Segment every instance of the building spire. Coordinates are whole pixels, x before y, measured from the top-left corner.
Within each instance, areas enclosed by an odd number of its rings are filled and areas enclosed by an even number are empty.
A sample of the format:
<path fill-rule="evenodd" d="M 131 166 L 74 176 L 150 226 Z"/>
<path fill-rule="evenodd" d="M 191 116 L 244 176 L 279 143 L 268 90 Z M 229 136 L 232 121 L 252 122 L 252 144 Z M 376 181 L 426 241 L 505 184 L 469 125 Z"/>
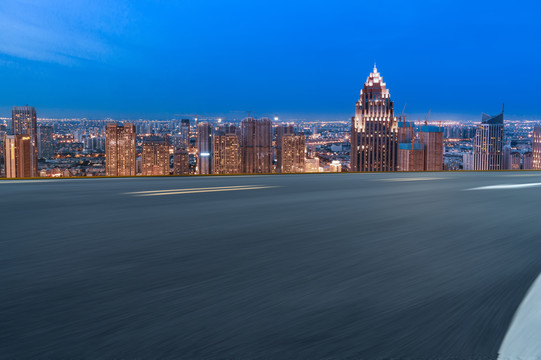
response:
<path fill-rule="evenodd" d="M 377 73 L 377 69 L 376 62 L 374 62 L 374 67 L 373 72 L 374 74 Z"/>

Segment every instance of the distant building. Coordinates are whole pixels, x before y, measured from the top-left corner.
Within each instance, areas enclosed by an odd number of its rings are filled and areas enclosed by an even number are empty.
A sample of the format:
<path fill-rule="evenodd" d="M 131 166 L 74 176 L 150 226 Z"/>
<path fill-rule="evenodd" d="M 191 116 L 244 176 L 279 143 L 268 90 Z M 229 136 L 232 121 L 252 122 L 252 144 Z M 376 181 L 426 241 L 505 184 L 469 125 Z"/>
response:
<path fill-rule="evenodd" d="M 294 128 L 293 124 L 279 124 L 275 129 L 275 149 L 276 167 L 277 171 L 281 173 L 282 165 L 282 137 L 287 134 L 294 134 Z"/>
<path fill-rule="evenodd" d="M 237 135 L 233 133 L 225 134 L 222 133 L 213 137 L 213 174 L 238 174 L 242 172 L 241 165 L 241 157 L 239 140 Z"/>
<path fill-rule="evenodd" d="M 268 173 L 272 172 L 272 165 L 273 161 L 272 150 L 272 123 L 270 119 L 264 118 L 260 120 L 252 118 L 245 118 L 241 124 L 241 153 L 243 173 Z"/>
<path fill-rule="evenodd" d="M 473 142 L 473 170 L 504 170 L 503 142 L 504 132 L 504 112 L 495 116 L 490 116 L 486 114 L 482 114 L 482 123 L 477 126 L 475 136 Z"/>
<path fill-rule="evenodd" d="M 136 137 L 135 126 L 131 123 L 125 123 L 122 125 L 114 123 L 108 123 L 106 126 L 106 172 L 107 176 L 136 176 Z"/>
<path fill-rule="evenodd" d="M 534 127 L 533 136 L 533 145 L 532 143 L 533 150 L 532 159 L 533 165 L 532 163 L 532 168 L 537 170 L 541 170 L 541 126 L 536 126 Z"/>
<path fill-rule="evenodd" d="M 305 167 L 304 172 L 309 173 L 315 173 L 319 172 L 319 158 L 309 158 L 305 159 Z"/>
<path fill-rule="evenodd" d="M 504 162 L 503 169 L 506 170 L 510 170 L 512 169 L 512 165 L 511 146 L 509 145 L 504 145 L 503 150 L 503 164 Z"/>
<path fill-rule="evenodd" d="M 305 135 L 284 134 L 280 138 L 280 166 L 279 171 L 282 173 L 293 173 L 304 172 L 305 160 Z"/>
<path fill-rule="evenodd" d="M 0 130 L 0 176 L 4 175 L 3 174 L 2 170 L 5 168 L 5 162 L 4 164 L 5 154 L 5 142 L 7 134 L 6 131 L 2 130 Z"/>
<path fill-rule="evenodd" d="M 443 127 L 431 125 L 420 126 L 420 135 L 421 143 L 424 144 L 424 171 L 443 171 Z"/>
<path fill-rule="evenodd" d="M 207 122 L 202 122 L 197 125 L 198 132 L 197 137 L 198 159 L 198 174 L 212 174 L 212 153 L 213 147 L 212 140 L 213 130 L 211 125 Z"/>
<path fill-rule="evenodd" d="M 53 158 L 55 154 L 54 149 L 54 141 L 53 137 L 54 133 L 54 129 L 52 125 L 47 125 L 41 124 L 38 128 L 38 154 L 39 158 L 49 159 Z"/>
<path fill-rule="evenodd" d="M 180 148 L 183 149 L 188 150 L 188 149 L 190 145 L 190 123 L 189 119 L 182 119 L 181 122 L 180 133 L 181 139 Z"/>
<path fill-rule="evenodd" d="M 187 150 L 179 149 L 178 148 L 174 150 L 173 159 L 173 173 L 176 175 L 188 175 L 189 173 L 189 154 Z"/>
<path fill-rule="evenodd" d="M 33 155 L 34 155 L 31 136 L 27 135 L 7 135 L 5 141 L 5 178 L 15 178 L 36 177 L 40 175 L 34 171 L 32 160 Z"/>
<path fill-rule="evenodd" d="M 399 171 L 425 171 L 425 153 L 426 149 L 425 145 L 417 142 L 413 141 L 409 143 L 400 143 L 398 150 L 398 167 Z"/>
<path fill-rule="evenodd" d="M 359 100 L 356 104 L 356 113 L 352 119 L 351 134 L 351 171 L 397 171 L 398 123 L 394 113 L 394 104 L 391 100 L 389 91 L 375 65 L 373 71 L 368 77 L 360 94 Z"/>
<path fill-rule="evenodd" d="M 141 162 L 141 171 L 143 176 L 158 176 L 169 175 L 170 165 L 170 149 L 166 139 L 155 137 L 145 138 L 142 147 Z"/>
<path fill-rule="evenodd" d="M 532 170 L 533 168 L 533 153 L 530 151 L 528 151 L 524 153 L 522 159 L 522 169 L 527 170 Z"/>
<path fill-rule="evenodd" d="M 520 152 L 516 151 L 513 151 L 511 154 L 511 170 L 520 170 L 521 168 L 521 156 Z"/>
<path fill-rule="evenodd" d="M 25 167 L 28 162 L 31 169 L 29 173 L 25 170 L 21 172 L 31 177 L 38 177 L 38 159 L 37 126 L 37 117 L 35 108 L 28 106 L 15 106 L 12 110 L 12 125 L 11 130 L 13 135 L 21 135 L 30 138 L 30 150 L 21 152 L 23 154 L 29 158 L 24 160 Z"/>

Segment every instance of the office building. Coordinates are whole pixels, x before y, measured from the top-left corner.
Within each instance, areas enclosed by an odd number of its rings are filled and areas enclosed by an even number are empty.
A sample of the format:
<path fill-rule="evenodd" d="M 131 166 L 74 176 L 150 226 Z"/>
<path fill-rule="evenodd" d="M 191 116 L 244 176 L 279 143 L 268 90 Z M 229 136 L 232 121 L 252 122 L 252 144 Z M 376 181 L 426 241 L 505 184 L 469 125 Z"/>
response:
<path fill-rule="evenodd" d="M 242 172 L 241 163 L 240 146 L 238 136 L 233 133 L 226 134 L 222 133 L 213 136 L 213 174 L 237 174 Z"/>
<path fill-rule="evenodd" d="M 39 158 L 49 159 L 53 158 L 55 154 L 54 149 L 54 140 L 53 136 L 54 134 L 54 129 L 52 125 L 47 125 L 41 124 L 38 128 L 38 154 Z"/>
<path fill-rule="evenodd" d="M 273 161 L 272 150 L 272 123 L 270 119 L 264 118 L 260 120 L 252 118 L 245 118 L 241 124 L 241 152 L 243 173 L 268 173 L 272 172 L 272 165 Z"/>
<path fill-rule="evenodd" d="M 34 172 L 32 160 L 33 154 L 32 138 L 28 135 L 7 135 L 5 139 L 5 178 L 15 178 L 36 177 L 39 175 Z"/>
<path fill-rule="evenodd" d="M 15 106 L 12 110 L 12 125 L 11 127 L 12 135 L 20 135 L 30 138 L 30 150 L 21 152 L 24 156 L 28 156 L 28 159 L 25 159 L 23 163 L 26 165 L 29 162 L 30 170 L 29 174 L 25 169 L 21 173 L 27 174 L 27 176 L 36 177 L 38 176 L 38 163 L 37 130 L 37 117 L 35 108 L 28 106 Z"/>
<path fill-rule="evenodd" d="M 213 130 L 212 126 L 207 122 L 202 122 L 197 125 L 198 132 L 197 137 L 198 159 L 198 174 L 212 174 L 212 154 L 213 146 L 212 142 Z"/>
<path fill-rule="evenodd" d="M 131 123 L 124 123 L 123 125 L 114 123 L 108 123 L 106 126 L 106 172 L 107 176 L 136 176 L 136 137 L 135 126 Z"/>
<path fill-rule="evenodd" d="M 533 136 L 533 141 L 532 146 L 533 150 L 532 159 L 532 168 L 536 170 L 541 170 L 541 126 L 536 126 L 534 127 Z"/>
<path fill-rule="evenodd" d="M 501 114 L 494 116 L 490 116 L 486 114 L 482 114 L 482 120 L 481 124 L 477 125 L 476 132 L 473 143 L 473 170 L 504 170 L 503 138 L 504 134 L 504 114 L 502 110 Z"/>
<path fill-rule="evenodd" d="M 360 94 L 359 100 L 356 104 L 356 110 L 355 115 L 352 119 L 351 134 L 351 171 L 395 171 L 397 167 L 398 129 L 398 122 L 394 114 L 394 104 L 391 100 L 389 91 L 375 65 L 373 71 L 368 77 Z"/>

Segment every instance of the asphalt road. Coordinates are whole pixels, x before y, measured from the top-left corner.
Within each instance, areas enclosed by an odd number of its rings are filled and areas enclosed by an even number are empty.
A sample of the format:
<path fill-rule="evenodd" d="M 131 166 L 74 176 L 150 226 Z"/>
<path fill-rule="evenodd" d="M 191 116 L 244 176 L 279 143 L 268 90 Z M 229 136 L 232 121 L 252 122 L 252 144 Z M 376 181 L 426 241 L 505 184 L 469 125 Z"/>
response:
<path fill-rule="evenodd" d="M 352 174 L 215 177 L 197 177 L 0 181 L 0 358 L 99 358 L 290 359 L 494 359 L 517 308 L 541 270 L 541 172 L 463 173 Z"/>

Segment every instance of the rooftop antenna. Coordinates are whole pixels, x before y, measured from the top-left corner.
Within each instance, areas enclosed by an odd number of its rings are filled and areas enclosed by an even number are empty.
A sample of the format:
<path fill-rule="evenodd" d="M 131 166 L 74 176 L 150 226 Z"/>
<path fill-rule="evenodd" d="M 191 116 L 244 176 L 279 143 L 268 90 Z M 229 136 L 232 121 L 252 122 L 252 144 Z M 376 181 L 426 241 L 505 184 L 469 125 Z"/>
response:
<path fill-rule="evenodd" d="M 504 114 L 504 103 L 502 103 L 502 114 Z"/>

